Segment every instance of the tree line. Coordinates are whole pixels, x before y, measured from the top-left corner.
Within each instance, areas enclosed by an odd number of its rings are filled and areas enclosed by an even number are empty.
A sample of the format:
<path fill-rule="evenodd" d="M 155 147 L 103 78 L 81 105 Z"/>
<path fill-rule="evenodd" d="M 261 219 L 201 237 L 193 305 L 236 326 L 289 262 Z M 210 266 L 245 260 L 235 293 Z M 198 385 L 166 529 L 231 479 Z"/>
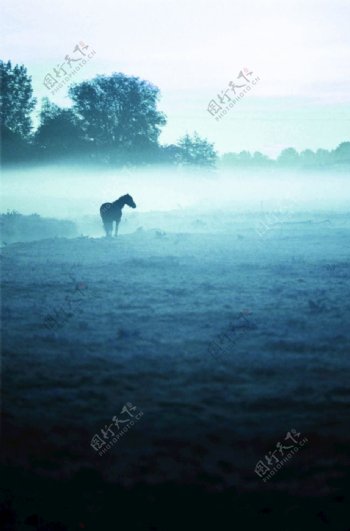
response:
<path fill-rule="evenodd" d="M 156 86 L 137 77 L 129 76 L 122 73 L 114 73 L 110 76 L 98 75 L 94 79 L 71 85 L 67 91 L 72 105 L 67 108 L 60 107 L 45 97 L 41 102 L 38 125 L 34 129 L 32 116 L 38 100 L 33 95 L 32 81 L 24 65 L 13 65 L 9 62 L 0 61 L 0 79 L 1 85 L 0 108 L 2 151 L 2 160 L 4 164 L 16 161 L 42 161 L 58 159 L 75 159 L 110 164 L 138 164 L 154 162 L 215 166 L 217 154 L 212 143 L 196 134 L 183 136 L 176 144 L 160 145 L 159 136 L 166 123 L 166 116 L 157 109 L 160 92 Z"/>
<path fill-rule="evenodd" d="M 118 165 L 130 164 L 160 163 L 215 167 L 218 162 L 223 166 L 242 167 L 268 167 L 272 166 L 308 168 L 350 164 L 350 142 L 343 142 L 334 150 L 319 149 L 315 152 L 308 149 L 299 153 L 293 148 L 284 149 L 275 160 L 259 152 L 226 153 L 220 157 L 211 142 L 195 133 L 183 135 L 176 144 L 160 145 L 159 138 L 162 129 L 166 124 L 166 117 L 158 108 L 160 89 L 148 81 L 121 73 L 114 73 L 109 76 L 99 75 L 90 80 L 70 85 L 68 90 L 71 106 L 67 108 L 60 107 L 45 97 L 41 102 L 37 127 L 33 126 L 33 114 L 38 103 L 33 93 L 32 80 L 24 65 L 12 65 L 11 61 L 5 62 L 0 60 L 0 81 L 1 85 L 0 106 L 2 163 L 25 162 L 40 162 L 68 159 Z"/>
<path fill-rule="evenodd" d="M 338 166 L 350 166 L 350 142 L 343 142 L 337 146 L 337 148 L 333 150 L 319 149 L 315 151 L 308 149 L 299 152 L 295 149 L 291 147 L 282 150 L 276 159 L 272 159 L 260 152 L 251 153 L 248 151 L 243 151 L 239 153 L 225 153 L 221 158 L 222 165 L 236 167 L 248 167 L 252 166 L 259 167 L 275 167 L 311 169 L 314 168 L 324 168 Z"/>

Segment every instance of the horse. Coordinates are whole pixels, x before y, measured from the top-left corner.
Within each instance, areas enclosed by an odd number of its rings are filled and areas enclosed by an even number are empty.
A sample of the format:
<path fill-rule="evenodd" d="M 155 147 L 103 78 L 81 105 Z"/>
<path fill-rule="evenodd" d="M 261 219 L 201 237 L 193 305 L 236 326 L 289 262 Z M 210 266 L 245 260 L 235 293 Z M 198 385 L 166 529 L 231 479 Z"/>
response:
<path fill-rule="evenodd" d="M 113 222 L 116 221 L 115 232 L 115 238 L 118 234 L 118 228 L 122 215 L 122 208 L 126 205 L 132 208 L 136 208 L 136 205 L 132 197 L 128 193 L 115 201 L 111 203 L 105 203 L 101 205 L 100 209 L 100 213 L 103 223 L 107 238 L 111 236 L 113 231 Z"/>

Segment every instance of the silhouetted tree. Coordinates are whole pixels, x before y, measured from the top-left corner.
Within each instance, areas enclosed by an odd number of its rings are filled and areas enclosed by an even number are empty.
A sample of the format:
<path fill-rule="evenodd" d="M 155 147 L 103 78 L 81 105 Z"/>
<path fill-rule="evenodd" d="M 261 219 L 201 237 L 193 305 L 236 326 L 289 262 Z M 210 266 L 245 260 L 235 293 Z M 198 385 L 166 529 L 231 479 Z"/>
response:
<path fill-rule="evenodd" d="M 35 144 L 45 152 L 51 156 L 59 156 L 76 154 L 78 150 L 82 153 L 84 145 L 83 140 L 83 131 L 81 122 L 71 109 L 64 109 L 51 102 L 48 98 L 43 98 L 40 116 L 40 125 L 37 130 L 34 138 Z"/>
<path fill-rule="evenodd" d="M 74 103 L 73 110 L 82 120 L 86 138 L 91 141 L 96 148 L 102 150 L 106 149 L 111 153 L 117 154 L 151 151 L 158 148 L 158 140 L 161 128 L 166 122 L 164 114 L 157 110 L 157 105 L 159 98 L 159 89 L 150 83 L 135 77 L 130 77 L 121 73 L 115 73 L 110 76 L 97 76 L 93 80 L 74 85 L 69 89 L 69 94 Z"/>
<path fill-rule="evenodd" d="M 1 149 L 1 159 L 3 163 L 23 160 L 29 156 L 31 147 L 29 143 L 32 126 L 31 113 L 37 101 L 33 97 L 31 77 L 27 75 L 27 69 L 22 65 L 18 65 L 12 66 L 10 60 L 6 63 L 0 60 L 0 127 Z"/>
<path fill-rule="evenodd" d="M 30 77 L 27 73 L 27 69 L 22 65 L 18 65 L 12 66 L 10 60 L 6 63 L 0 60 L 0 118 L 2 127 L 23 138 L 27 138 L 30 133 L 32 128 L 31 113 L 35 106 L 36 100 L 33 96 L 32 82 Z"/>
<path fill-rule="evenodd" d="M 41 103 L 41 107 L 39 115 L 41 125 L 45 125 L 48 121 L 55 118 L 59 115 L 61 108 L 57 105 L 49 100 L 49 98 L 45 97 L 43 97 Z"/>
<path fill-rule="evenodd" d="M 32 153 L 32 148 L 31 144 L 18 133 L 12 131 L 6 127 L 1 124 L 0 135 L 0 147 L 1 155 L 0 159 L 2 164 L 17 162 L 22 162 L 30 157 Z"/>
<path fill-rule="evenodd" d="M 206 166 L 214 166 L 217 159 L 217 153 L 214 148 L 214 145 L 205 139 L 199 137 L 196 131 L 192 137 L 187 134 L 180 139 L 177 145 L 180 149 L 176 157 L 178 163 L 184 164 Z"/>
<path fill-rule="evenodd" d="M 173 144 L 169 144 L 171 145 L 164 145 L 160 146 L 160 150 L 158 158 L 160 162 L 173 164 L 177 164 L 180 159 L 181 159 L 181 155 L 182 151 L 180 146 Z"/>

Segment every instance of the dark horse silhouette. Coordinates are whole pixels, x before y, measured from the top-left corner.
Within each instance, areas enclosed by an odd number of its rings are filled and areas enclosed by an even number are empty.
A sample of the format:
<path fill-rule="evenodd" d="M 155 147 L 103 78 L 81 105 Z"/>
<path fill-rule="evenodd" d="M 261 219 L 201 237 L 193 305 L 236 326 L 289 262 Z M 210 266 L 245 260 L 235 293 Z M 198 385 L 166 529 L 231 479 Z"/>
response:
<path fill-rule="evenodd" d="M 112 235 L 113 229 L 113 222 L 116 221 L 115 232 L 116 237 L 118 233 L 118 228 L 122 215 L 122 210 L 125 204 L 132 208 L 136 208 L 136 205 L 132 197 L 128 193 L 118 199 L 112 203 L 105 203 L 101 205 L 100 209 L 100 213 L 103 223 L 106 234 L 108 237 Z"/>

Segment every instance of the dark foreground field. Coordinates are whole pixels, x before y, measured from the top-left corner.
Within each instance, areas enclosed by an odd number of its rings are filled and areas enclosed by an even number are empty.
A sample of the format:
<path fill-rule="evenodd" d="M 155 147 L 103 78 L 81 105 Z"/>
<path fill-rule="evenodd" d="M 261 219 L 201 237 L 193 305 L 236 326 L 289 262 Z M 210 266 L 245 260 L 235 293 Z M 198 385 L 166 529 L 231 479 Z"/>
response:
<path fill-rule="evenodd" d="M 349 392 L 350 314 L 349 217 L 308 214 L 270 230 L 264 237 L 258 237 L 253 223 L 237 223 L 230 232 L 218 234 L 167 234 L 160 231 L 138 231 L 111 241 L 101 238 L 53 239 L 8 245 L 2 249 L 3 290 L 2 489 L 2 517 L 5 530 L 138 530 L 161 531 L 188 529 L 297 531 L 302 529 L 349 531 Z M 266 481 L 267 473 L 291 451 L 295 453 Z M 95 450 L 90 443 L 97 434 L 101 450 Z M 264 464 L 260 477 L 254 469 L 259 461 Z M 102 456 L 98 453 L 116 438 Z M 281 444 L 285 455 L 275 449 Z"/>

